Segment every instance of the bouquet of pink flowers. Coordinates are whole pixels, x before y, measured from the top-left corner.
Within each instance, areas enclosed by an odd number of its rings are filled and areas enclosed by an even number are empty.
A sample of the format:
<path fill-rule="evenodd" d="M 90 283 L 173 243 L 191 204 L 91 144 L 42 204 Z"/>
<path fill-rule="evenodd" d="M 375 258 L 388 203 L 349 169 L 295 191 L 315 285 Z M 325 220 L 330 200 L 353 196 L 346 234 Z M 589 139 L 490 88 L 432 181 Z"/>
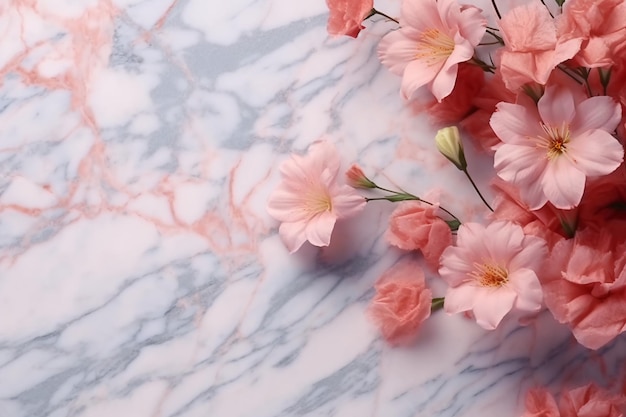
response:
<path fill-rule="evenodd" d="M 296 251 L 306 242 L 316 246 L 328 246 L 336 221 L 356 214 L 368 202 L 382 200 L 398 203 L 385 234 L 389 243 L 403 250 L 420 252 L 427 267 L 448 284 L 443 297 L 433 297 L 420 263 L 414 259 L 401 261 L 379 279 L 369 311 L 384 338 L 392 344 L 408 343 L 418 335 L 420 324 L 439 308 L 450 314 L 464 313 L 484 329 L 495 329 L 505 317 L 526 321 L 546 307 L 557 321 L 568 326 L 578 342 L 589 349 L 599 349 L 626 331 L 626 169 L 624 162 L 626 87 L 626 3 L 622 0 L 553 0 L 553 4 L 532 0 L 500 5 L 492 0 L 490 12 L 452 0 L 403 0 L 398 19 L 375 9 L 372 0 L 326 0 L 329 7 L 328 33 L 358 37 L 365 20 L 377 15 L 398 25 L 380 40 L 377 54 L 383 66 L 401 78 L 401 97 L 429 114 L 433 122 L 442 127 L 434 139 L 440 152 L 465 175 L 489 213 L 484 223 L 466 222 L 435 201 L 377 185 L 355 164 L 343 175 L 340 156 L 328 137 L 316 142 L 304 156 L 294 155 L 281 166 L 282 182 L 269 199 L 268 212 L 280 222 L 279 235 L 290 252 Z M 526 416 L 620 416 L 624 400 L 591 384 L 564 393 L 558 404 L 550 394 L 538 388 L 528 393 Z M 470 140 L 492 158 L 496 176 L 490 181 L 496 198 L 488 202 L 469 173 L 462 140 Z M 363 197 L 357 190 L 380 193 Z"/>

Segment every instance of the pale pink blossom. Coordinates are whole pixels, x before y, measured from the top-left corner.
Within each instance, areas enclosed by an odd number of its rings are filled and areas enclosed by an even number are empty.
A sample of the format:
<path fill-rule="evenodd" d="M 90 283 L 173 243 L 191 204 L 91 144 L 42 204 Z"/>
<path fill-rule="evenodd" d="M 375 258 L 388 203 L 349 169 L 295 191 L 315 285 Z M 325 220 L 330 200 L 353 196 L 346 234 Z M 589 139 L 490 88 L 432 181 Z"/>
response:
<path fill-rule="evenodd" d="M 392 344 L 405 344 L 414 340 L 423 321 L 431 315 L 432 292 L 426 287 L 424 272 L 416 261 L 405 260 L 398 263 L 384 274 L 380 278 L 375 285 L 376 294 L 369 307 L 369 315 L 380 330 L 385 340 Z"/>
<path fill-rule="evenodd" d="M 438 269 L 441 255 L 446 248 L 452 244 L 452 235 L 449 225 L 437 215 L 439 209 L 438 205 L 427 205 L 418 201 L 408 201 L 399 204 L 390 217 L 389 225 L 386 234 L 386 238 L 390 244 L 404 250 L 420 250 L 429 266 L 435 270 Z"/>
<path fill-rule="evenodd" d="M 502 142 L 496 150 L 494 165 L 499 177 L 515 185 L 520 191 L 521 198 L 526 202 L 531 210 L 538 209 L 549 201 L 558 209 L 571 209 L 579 204 L 583 194 L 587 177 L 605 175 L 615 170 L 623 161 L 624 148 L 611 134 L 621 119 L 621 108 L 611 97 L 599 96 L 588 98 L 577 96 L 569 89 L 558 86 L 549 86 L 539 101 L 537 107 L 510 103 L 499 103 L 490 121 L 491 127 Z"/>
<path fill-rule="evenodd" d="M 328 141 L 322 141 L 312 144 L 306 156 L 293 155 L 281 165 L 280 169 L 283 180 L 270 197 L 267 208 L 270 215 L 281 222 L 279 235 L 290 252 L 296 252 L 306 240 L 315 246 L 328 246 L 336 220 L 354 215 L 365 206 L 365 199 L 357 194 L 353 188 L 340 182 L 338 178 L 341 162 L 336 148 Z"/>
<path fill-rule="evenodd" d="M 441 258 L 440 275 L 449 285 L 445 298 L 444 310 L 450 314 L 472 311 L 477 323 L 485 329 L 495 329 L 506 314 L 513 310 L 526 313 L 539 311 L 542 305 L 542 290 L 536 274 L 542 266 L 547 250 L 542 239 L 532 236 L 525 236 L 521 227 L 513 223 L 496 221 L 486 226 L 476 223 L 463 223 L 459 228 L 456 246 L 450 246 L 444 252 Z"/>
<path fill-rule="evenodd" d="M 363 20 L 369 15 L 373 8 L 373 0 L 325 0 L 329 9 L 329 17 L 327 25 L 327 30 L 330 35 L 346 35 L 356 38 L 359 32 L 364 28 L 362 24 Z"/>
<path fill-rule="evenodd" d="M 534 82 L 545 85 L 553 69 L 560 63 L 571 58 L 578 52 L 580 45 L 580 39 L 558 40 L 555 23 L 548 10 L 544 5 L 535 1 L 511 9 L 499 22 L 505 45 L 501 50 L 500 61 L 500 68 L 506 87 L 513 92 L 528 82 Z"/>
<path fill-rule="evenodd" d="M 451 93 L 455 85 L 459 63 L 470 60 L 474 54 L 474 47 L 481 41 L 486 29 L 486 21 L 480 10 L 472 6 L 462 6 L 454 0 L 425 0 L 419 1 L 403 0 L 400 18 L 400 29 L 387 34 L 380 43 L 378 50 L 381 61 L 393 73 L 402 77 L 401 91 L 404 98 L 409 99 L 417 89 L 426 85 L 439 102 Z"/>

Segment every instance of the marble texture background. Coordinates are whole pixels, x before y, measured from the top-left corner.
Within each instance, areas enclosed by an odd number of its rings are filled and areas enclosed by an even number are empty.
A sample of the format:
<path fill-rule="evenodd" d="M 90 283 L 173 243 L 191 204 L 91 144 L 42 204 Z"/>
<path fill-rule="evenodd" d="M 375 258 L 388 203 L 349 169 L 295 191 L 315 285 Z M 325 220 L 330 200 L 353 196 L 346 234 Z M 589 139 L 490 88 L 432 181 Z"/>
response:
<path fill-rule="evenodd" d="M 579 347 L 566 329 L 556 324 L 545 311 L 527 328 L 510 321 L 494 332 L 485 332 L 468 319 L 436 313 L 424 326 L 420 339 L 411 347 L 389 348 L 364 314 L 376 278 L 405 254 L 389 247 L 382 236 L 392 203 L 371 203 L 359 217 L 338 225 L 329 249 L 306 247 L 290 256 L 277 237 L 277 223 L 265 213 L 266 199 L 279 180 L 277 166 L 292 152 L 301 152 L 322 135 L 330 135 L 341 151 L 346 165 L 356 161 L 381 184 L 399 186 L 418 194 L 435 193 L 465 220 L 484 216 L 484 209 L 459 172 L 434 150 L 432 126 L 399 97 L 399 79 L 380 66 L 374 51 L 381 36 L 395 26 L 375 17 L 358 39 L 328 37 L 325 29 L 327 12 L 324 0 L 2 0 L 0 10 L 0 417 L 264 417 L 319 416 L 350 417 L 519 416 L 526 388 L 544 383 L 555 389 L 594 380 L 617 389 L 623 375 L 626 340 L 620 338 L 597 353 Z M 490 160 L 468 149 L 470 167 L 482 185 L 489 174 Z M 397 16 L 399 0 L 377 1 L 377 8 Z M 429 278 L 437 296 L 446 291 L 432 273 Z"/>

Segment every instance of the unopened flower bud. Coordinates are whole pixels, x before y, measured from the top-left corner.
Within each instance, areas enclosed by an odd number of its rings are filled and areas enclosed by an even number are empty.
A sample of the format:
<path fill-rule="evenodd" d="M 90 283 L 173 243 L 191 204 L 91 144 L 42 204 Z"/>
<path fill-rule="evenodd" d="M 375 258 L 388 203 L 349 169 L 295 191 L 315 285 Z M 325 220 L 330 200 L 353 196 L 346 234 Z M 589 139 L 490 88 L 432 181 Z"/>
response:
<path fill-rule="evenodd" d="M 366 176 L 362 170 L 358 165 L 352 165 L 346 173 L 348 184 L 354 188 L 360 188 L 364 189 L 377 188 L 376 184 L 368 178 Z"/>
<path fill-rule="evenodd" d="M 450 127 L 442 128 L 437 133 L 435 138 L 437 147 L 441 154 L 445 156 L 449 160 L 461 171 L 465 171 L 467 167 L 467 163 L 465 157 L 458 129 L 455 125 Z"/>

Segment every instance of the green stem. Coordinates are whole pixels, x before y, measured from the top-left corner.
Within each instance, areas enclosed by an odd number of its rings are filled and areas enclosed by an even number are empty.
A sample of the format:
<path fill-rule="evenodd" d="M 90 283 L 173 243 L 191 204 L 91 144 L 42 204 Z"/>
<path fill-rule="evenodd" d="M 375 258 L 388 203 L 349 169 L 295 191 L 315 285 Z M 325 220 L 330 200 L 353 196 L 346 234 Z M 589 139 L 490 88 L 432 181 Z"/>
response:
<path fill-rule="evenodd" d="M 396 19 L 388 15 L 373 8 L 369 15 L 366 18 L 366 19 L 376 14 L 380 15 L 390 20 L 395 22 L 395 23 L 399 24 L 399 21 Z"/>
<path fill-rule="evenodd" d="M 431 304 L 431 312 L 434 312 L 444 307 L 444 303 L 445 299 L 444 297 L 435 297 L 437 298 L 433 298 Z"/>
<path fill-rule="evenodd" d="M 496 4 L 495 0 L 491 0 L 493 7 L 499 19 L 501 19 L 501 15 Z"/>
<path fill-rule="evenodd" d="M 463 171 L 469 180 L 471 184 L 483 202 L 492 213 L 494 211 L 492 207 L 490 206 L 483 196 L 473 180 L 467 170 L 463 170 Z"/>
<path fill-rule="evenodd" d="M 407 197 L 400 200 L 396 200 L 394 201 L 412 200 L 417 200 L 422 202 L 428 205 L 434 205 L 434 204 L 421 198 L 410 193 L 404 192 L 399 192 L 388 189 L 375 185 L 375 189 L 376 188 L 383 191 L 389 192 L 395 195 L 400 196 Z M 445 208 L 441 206 L 439 206 L 440 209 L 449 215 L 454 219 L 460 222 L 459 218 Z M 393 201 L 388 199 L 394 196 L 386 196 L 388 197 L 376 198 L 366 198 L 366 201 L 379 200 L 384 200 Z"/>

